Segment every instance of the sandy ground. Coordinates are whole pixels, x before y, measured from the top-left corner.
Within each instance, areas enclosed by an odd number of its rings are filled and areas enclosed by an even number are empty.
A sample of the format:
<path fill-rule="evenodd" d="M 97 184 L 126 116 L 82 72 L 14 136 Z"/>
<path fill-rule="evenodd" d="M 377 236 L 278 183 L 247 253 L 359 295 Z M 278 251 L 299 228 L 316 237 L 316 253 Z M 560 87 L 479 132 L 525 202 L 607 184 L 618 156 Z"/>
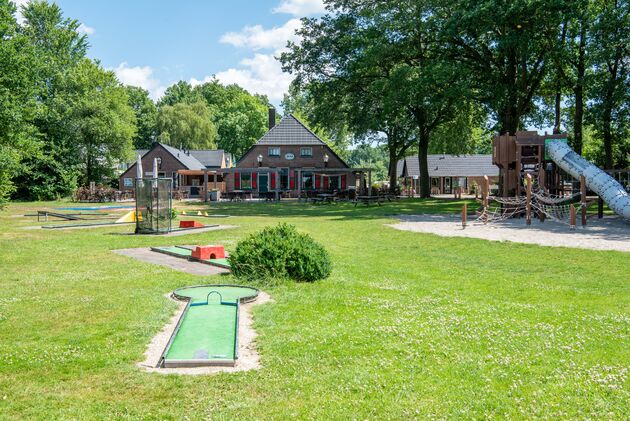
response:
<path fill-rule="evenodd" d="M 132 248 L 130 249 L 125 249 L 113 250 L 114 253 L 134 258 L 146 262 L 163 266 L 169 267 L 173 269 L 195 275 L 204 276 L 229 273 L 229 270 L 215 266 L 188 260 L 152 251 L 150 248 Z"/>
<path fill-rule="evenodd" d="M 179 307 L 176 313 L 170 320 L 161 332 L 152 339 L 145 354 L 146 359 L 137 365 L 149 372 L 154 372 L 166 374 L 205 375 L 223 372 L 235 372 L 261 368 L 260 359 L 255 347 L 255 339 L 257 334 L 253 327 L 252 307 L 272 301 L 271 297 L 261 290 L 256 300 L 240 306 L 238 342 L 238 358 L 234 367 L 205 367 L 183 368 L 155 368 L 168 342 L 185 307 L 185 302 L 175 300 Z"/>
<path fill-rule="evenodd" d="M 512 219 L 498 223 L 486 224 L 471 223 L 463 230 L 460 217 L 453 215 L 401 215 L 396 217 L 402 222 L 397 224 L 387 225 L 396 229 L 433 234 L 448 237 L 463 237 L 476 238 L 494 241 L 507 241 L 547 246 L 581 248 L 597 250 L 614 250 L 626 252 L 630 252 L 630 221 L 625 221 L 619 217 L 606 217 L 600 220 L 595 218 L 588 219 L 586 228 L 579 226 L 575 229 L 571 229 L 568 225 L 549 220 L 542 223 L 536 219 L 532 220 L 532 225 L 527 226 L 524 218 L 520 219 Z"/>

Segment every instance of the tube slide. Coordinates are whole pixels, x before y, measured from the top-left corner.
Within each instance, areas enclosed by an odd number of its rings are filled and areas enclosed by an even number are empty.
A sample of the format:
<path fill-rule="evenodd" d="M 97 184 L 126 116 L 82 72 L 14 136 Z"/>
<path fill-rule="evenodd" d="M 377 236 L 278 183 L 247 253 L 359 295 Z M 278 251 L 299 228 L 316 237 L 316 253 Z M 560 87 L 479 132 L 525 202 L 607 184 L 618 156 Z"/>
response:
<path fill-rule="evenodd" d="M 622 185 L 604 171 L 588 161 L 571 149 L 565 142 L 559 141 L 551 141 L 546 146 L 546 152 L 557 165 L 572 176 L 578 180 L 581 176 L 585 176 L 587 187 L 599 195 L 615 213 L 627 219 L 630 219 L 630 195 L 626 191 Z"/>

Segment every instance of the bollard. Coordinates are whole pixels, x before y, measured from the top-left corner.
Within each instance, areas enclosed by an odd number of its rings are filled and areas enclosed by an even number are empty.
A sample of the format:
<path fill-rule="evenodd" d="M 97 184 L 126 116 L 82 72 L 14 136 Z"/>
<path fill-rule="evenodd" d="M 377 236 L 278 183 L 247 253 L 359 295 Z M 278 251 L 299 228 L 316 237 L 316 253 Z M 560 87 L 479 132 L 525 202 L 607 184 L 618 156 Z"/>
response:
<path fill-rule="evenodd" d="M 462 216 L 462 225 L 463 229 L 465 229 L 467 225 L 467 206 L 466 202 L 463 206 L 462 211 L 461 218 Z"/>

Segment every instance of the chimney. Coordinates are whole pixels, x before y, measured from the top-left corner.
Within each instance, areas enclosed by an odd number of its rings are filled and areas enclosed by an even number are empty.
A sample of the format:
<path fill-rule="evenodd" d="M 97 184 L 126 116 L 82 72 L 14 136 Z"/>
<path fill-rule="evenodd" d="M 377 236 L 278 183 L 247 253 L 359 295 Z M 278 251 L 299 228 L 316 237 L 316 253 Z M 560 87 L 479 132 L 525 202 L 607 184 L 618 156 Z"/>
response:
<path fill-rule="evenodd" d="M 271 107 L 270 107 L 268 111 L 268 127 L 270 131 L 275 125 L 276 117 L 276 112 L 275 108 Z"/>

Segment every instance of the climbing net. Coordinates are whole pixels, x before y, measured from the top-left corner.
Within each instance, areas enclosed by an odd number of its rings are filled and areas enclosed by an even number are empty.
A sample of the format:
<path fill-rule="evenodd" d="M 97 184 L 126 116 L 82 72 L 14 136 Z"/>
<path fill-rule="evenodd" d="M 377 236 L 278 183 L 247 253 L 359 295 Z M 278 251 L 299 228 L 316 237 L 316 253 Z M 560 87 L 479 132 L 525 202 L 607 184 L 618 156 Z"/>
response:
<path fill-rule="evenodd" d="M 568 224 L 570 223 L 571 207 L 575 208 L 576 214 L 580 212 L 583 207 L 587 207 L 594 202 L 589 202 L 585 204 L 574 202 L 580 195 L 579 193 L 568 196 L 558 196 L 549 194 L 541 190 L 539 190 L 532 194 L 531 203 L 531 209 L 533 213 L 537 213 L 558 222 Z M 477 217 L 472 223 L 484 223 L 482 224 L 501 222 L 513 217 L 524 215 L 527 209 L 527 199 L 524 195 L 517 197 L 490 197 L 488 202 L 497 203 L 497 206 L 481 207 L 477 212 Z"/>

